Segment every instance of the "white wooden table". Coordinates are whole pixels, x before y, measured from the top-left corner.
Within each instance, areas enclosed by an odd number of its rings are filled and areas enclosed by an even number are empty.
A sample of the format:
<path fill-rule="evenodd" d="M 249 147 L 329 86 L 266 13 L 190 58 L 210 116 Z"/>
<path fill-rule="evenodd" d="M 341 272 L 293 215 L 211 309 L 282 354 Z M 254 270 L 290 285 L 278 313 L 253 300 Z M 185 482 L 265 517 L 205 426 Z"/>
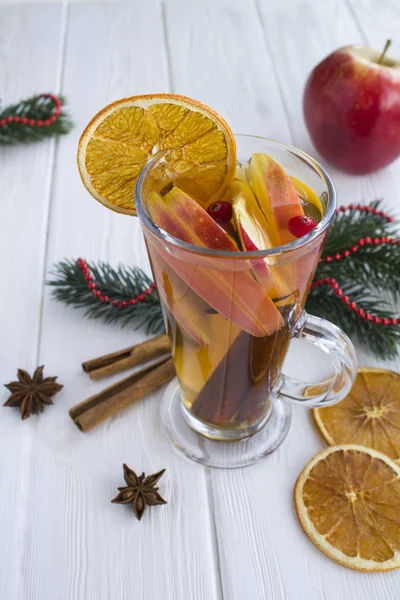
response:
<path fill-rule="evenodd" d="M 387 37 L 394 37 L 393 53 L 400 57 L 400 5 L 394 0 L 324 0 L 245 0 L 102 2 L 84 3 L 0 4 L 0 94 L 4 105 L 45 90 L 66 94 L 75 123 L 73 132 L 59 140 L 1 150 L 0 221 L 1 338 L 0 383 L 13 380 L 18 366 L 31 370 L 44 363 L 48 375 L 58 374 L 65 387 L 45 414 L 21 422 L 17 411 L 0 408 L 0 599 L 9 600 L 397 600 L 400 596 L 400 572 L 370 575 L 349 571 L 328 560 L 308 541 L 295 516 L 292 494 L 295 479 L 306 462 L 324 445 L 305 410 L 296 410 L 290 435 L 276 453 L 255 467 L 232 471 L 208 470 L 178 457 L 161 434 L 158 393 L 90 432 L 82 435 L 68 417 L 68 408 L 104 387 L 90 381 L 80 368 L 81 361 L 143 340 L 144 334 L 84 319 L 81 314 L 53 301 L 43 283 L 52 264 L 66 256 L 136 264 L 149 268 L 138 222 L 103 209 L 84 191 L 74 161 L 79 134 L 91 116 L 110 101 L 127 95 L 164 91 L 186 94 L 211 105 L 226 118 L 235 131 L 263 135 L 289 142 L 316 156 L 302 120 L 301 102 L 303 86 L 310 69 L 334 48 L 357 41 L 381 47 Z M 139 523 L 128 508 L 109 503 L 122 481 L 122 462 L 149 473 L 167 467 L 160 485 L 168 505 L 151 509 Z M 331 169 L 341 203 L 366 202 L 381 196 L 392 209 L 400 208 L 400 161 L 369 177 L 348 176 Z M 383 366 L 373 355 L 360 354 L 361 365 Z M 400 361 L 385 364 L 400 370 Z M 8 396 L 3 388 L 1 402 Z"/>

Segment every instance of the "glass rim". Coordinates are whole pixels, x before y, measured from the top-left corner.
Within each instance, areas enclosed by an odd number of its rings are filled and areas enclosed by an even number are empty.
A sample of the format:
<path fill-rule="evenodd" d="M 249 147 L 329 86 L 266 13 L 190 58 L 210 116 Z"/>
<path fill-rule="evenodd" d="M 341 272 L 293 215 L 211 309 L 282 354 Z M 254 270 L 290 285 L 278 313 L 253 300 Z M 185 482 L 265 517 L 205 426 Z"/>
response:
<path fill-rule="evenodd" d="M 292 145 L 261 136 L 242 134 L 235 134 L 235 138 L 242 138 L 258 140 L 269 143 L 283 150 L 288 150 L 293 154 L 304 161 L 317 172 L 324 181 L 328 190 L 328 204 L 324 215 L 321 220 L 311 232 L 291 242 L 273 248 L 251 251 L 244 251 L 240 250 L 234 251 L 209 249 L 191 244 L 173 236 L 154 223 L 144 206 L 142 200 L 142 193 L 145 180 L 148 173 L 161 158 L 160 153 L 151 159 L 139 175 L 134 190 L 135 207 L 140 221 L 157 237 L 173 245 L 189 252 L 212 257 L 225 258 L 256 259 L 285 254 L 299 249 L 311 243 L 323 233 L 328 228 L 335 213 L 337 204 L 335 187 L 330 177 L 322 165 L 306 153 Z"/>

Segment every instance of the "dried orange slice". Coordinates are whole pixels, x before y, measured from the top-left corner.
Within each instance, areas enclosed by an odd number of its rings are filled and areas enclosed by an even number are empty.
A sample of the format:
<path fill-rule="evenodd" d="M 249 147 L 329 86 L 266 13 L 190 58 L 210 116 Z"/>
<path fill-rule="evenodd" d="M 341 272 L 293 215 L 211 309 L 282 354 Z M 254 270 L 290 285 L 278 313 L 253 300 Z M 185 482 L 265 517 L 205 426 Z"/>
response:
<path fill-rule="evenodd" d="M 295 504 L 300 521 L 306 533 L 313 543 L 331 559 L 349 568 L 364 571 L 385 571 L 400 567 L 400 467 L 389 458 L 373 449 L 355 445 L 330 446 L 321 451 L 307 464 L 298 478 L 295 488 Z"/>
<path fill-rule="evenodd" d="M 210 108 L 192 99 L 172 94 L 154 94 L 137 96 L 119 100 L 107 106 L 94 116 L 85 129 L 80 138 L 77 157 L 79 170 L 83 183 L 92 196 L 107 207 L 118 212 L 134 215 L 134 187 L 139 174 L 148 161 L 160 151 L 167 150 L 168 173 L 179 187 L 196 199 L 205 208 L 224 192 L 233 178 L 236 166 L 236 146 L 232 132 L 224 120 Z"/>
<path fill-rule="evenodd" d="M 393 459 L 398 459 L 400 455 L 400 374 L 391 371 L 379 369 L 360 369 L 353 387 L 347 397 L 336 405 L 330 407 L 314 409 L 313 413 L 317 424 L 327 442 L 332 445 L 346 443 L 354 443 L 373 448 L 378 451 L 382 452 Z"/>

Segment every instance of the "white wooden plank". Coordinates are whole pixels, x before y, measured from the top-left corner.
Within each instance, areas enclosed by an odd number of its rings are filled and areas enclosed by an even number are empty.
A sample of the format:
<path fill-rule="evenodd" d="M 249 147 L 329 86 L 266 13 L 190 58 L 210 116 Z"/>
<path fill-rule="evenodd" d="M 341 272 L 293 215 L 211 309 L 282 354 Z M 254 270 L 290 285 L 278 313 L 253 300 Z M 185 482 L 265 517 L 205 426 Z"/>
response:
<path fill-rule="evenodd" d="M 31 499 L 38 516 L 29 549 L 35 546 L 42 548 L 32 568 L 41 578 L 41 600 L 53 600 L 52 590 L 56 584 L 60 599 L 89 600 L 140 598 L 152 599 L 199 598 L 218 598 L 218 578 L 215 566 L 206 481 L 203 469 L 179 459 L 163 436 L 159 422 L 159 395 L 147 399 L 87 434 L 80 433 L 65 413 L 69 407 L 105 386 L 104 382 L 95 384 L 82 374 L 80 363 L 84 359 L 132 344 L 144 338 L 144 332 L 134 332 L 85 320 L 82 316 L 46 298 L 41 353 L 44 362 L 50 358 L 66 384 L 63 399 L 38 425 L 41 444 L 35 448 L 37 490 L 46 489 L 45 509 L 41 510 L 39 496 Z M 133 94 L 168 90 L 167 72 L 160 5 L 145 3 L 91 4 L 70 5 L 67 49 L 63 88 L 69 97 L 76 125 L 73 133 L 60 144 L 56 164 L 48 257 L 48 265 L 64 257 L 83 256 L 146 266 L 146 254 L 137 220 L 111 213 L 97 203 L 84 191 L 78 175 L 75 160 L 78 137 L 84 126 L 97 110 L 114 99 Z M 147 473 L 166 467 L 168 471 L 160 481 L 160 492 L 168 501 L 168 505 L 150 509 L 139 524 L 129 508 L 112 505 L 110 501 L 122 481 L 122 462 Z M 57 515 L 51 527 L 45 525 L 46 514 Z"/>
<path fill-rule="evenodd" d="M 0 322 L 0 383 L 15 379 L 17 366 L 31 370 L 37 366 L 37 352 L 43 284 L 45 240 L 48 220 L 50 168 L 55 143 L 47 141 L 29 146 L 1 147 L 0 152 L 2 179 L 0 190 L 0 215 L 1 231 L 0 240 L 2 295 L 2 316 Z M 27 597 L 26 582 L 26 570 L 29 560 L 26 550 L 32 515 L 31 495 L 33 448 L 36 439 L 37 421 L 34 416 L 29 422 L 22 423 L 17 410 L 0 408 L 0 487 L 2 492 L 0 502 L 0 588 L 2 597 L 11 600 L 19 600 Z M 0 84 L 2 105 L 5 106 L 37 93 L 56 90 L 58 73 L 61 6 L 48 6 L 45 13 L 35 6 L 1 8 L 0 14 Z M 1 405 L 6 400 L 8 393 L 3 387 L 0 396 Z M 41 44 L 37 44 L 38 39 L 44 40 Z"/>
<path fill-rule="evenodd" d="M 262 16 L 262 28 L 254 7 L 237 8 L 171 5 L 166 8 L 174 91 L 187 94 L 209 103 L 223 115 L 236 131 L 256 133 L 292 142 L 315 155 L 304 127 L 301 111 L 301 96 L 306 77 L 313 66 L 332 50 L 346 43 L 360 41 L 360 34 L 344 3 L 279 2 L 260 2 L 258 9 Z M 323 446 L 306 410 L 296 409 L 292 429 L 284 445 L 268 459 L 252 468 L 230 472 L 212 471 L 211 476 L 217 528 L 224 597 L 231 599 L 253 598 L 326 599 L 376 598 L 383 587 L 388 598 L 396 597 L 395 575 L 370 577 L 347 571 L 326 559 L 306 538 L 296 518 L 292 498 L 292 491 L 297 476 L 308 459 Z M 374 178 L 355 178 L 333 171 L 342 202 L 370 200 L 380 193 Z"/>
<path fill-rule="evenodd" d="M 272 107 L 279 106 L 280 98 L 274 77 L 272 64 L 266 52 L 262 31 L 253 5 L 249 6 L 239 5 L 223 6 L 204 3 L 189 5 L 182 3 L 172 3 L 166 6 L 168 41 L 172 67 L 173 92 L 191 96 L 213 107 L 227 120 L 234 132 L 261 135 L 289 141 L 290 134 L 283 111 L 271 111 Z"/>

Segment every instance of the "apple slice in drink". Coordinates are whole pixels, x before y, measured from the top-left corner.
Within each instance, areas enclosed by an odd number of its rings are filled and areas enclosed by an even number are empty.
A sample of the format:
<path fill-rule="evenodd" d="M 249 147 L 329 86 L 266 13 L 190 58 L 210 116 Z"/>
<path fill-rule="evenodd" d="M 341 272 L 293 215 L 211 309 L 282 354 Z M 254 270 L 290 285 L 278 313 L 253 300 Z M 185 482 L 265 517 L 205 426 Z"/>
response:
<path fill-rule="evenodd" d="M 212 256 L 199 255 L 174 247 L 172 251 L 161 242 L 149 238 L 148 242 L 154 251 L 160 253 L 164 259 L 181 278 L 206 302 L 217 311 L 242 329 L 255 336 L 261 336 L 273 333 L 283 325 L 283 319 L 272 301 L 260 285 L 252 276 L 249 270 L 243 270 L 243 264 L 236 266 L 235 262 Z M 149 199 L 149 212 L 155 223 L 169 234 L 183 241 L 198 247 L 229 252 L 239 249 L 224 231 L 193 198 L 177 188 L 173 188 L 162 196 L 153 193 Z"/>
<path fill-rule="evenodd" d="M 272 243 L 267 233 L 268 225 L 266 218 L 259 205 L 257 200 L 248 184 L 241 180 L 234 180 L 231 185 L 233 213 L 236 226 L 243 251 L 256 251 L 272 248 Z M 254 272 L 258 280 L 271 296 L 275 298 L 285 296 L 290 293 L 289 284 L 290 286 L 290 270 L 279 267 L 269 267 L 264 259 L 259 258 L 251 261 Z"/>
<path fill-rule="evenodd" d="M 271 157 L 262 153 L 253 155 L 247 170 L 247 176 L 251 186 L 265 215 L 268 225 L 267 232 L 273 246 L 281 246 L 297 239 L 289 232 L 288 223 L 293 217 L 304 216 L 304 210 L 295 184 L 280 164 Z M 310 251 L 295 260 L 294 264 L 289 267 L 291 274 L 286 269 L 283 275 L 286 281 L 290 278 L 293 282 L 301 297 L 311 282 L 311 275 L 318 251 Z"/>
<path fill-rule="evenodd" d="M 165 305 L 172 314 L 180 326 L 190 338 L 204 346 L 208 346 L 210 341 L 204 326 L 204 321 L 201 317 L 207 306 L 174 271 L 159 254 L 153 253 L 151 261 L 153 273 L 157 284 L 157 290 Z"/>
<path fill-rule="evenodd" d="M 247 176 L 250 184 L 256 196 L 267 221 L 268 227 L 267 232 L 274 248 L 295 240 L 294 236 L 288 231 L 288 223 L 291 218 L 304 215 L 304 211 L 297 191 L 292 181 L 280 164 L 267 154 L 258 153 L 253 154 L 247 170 Z"/>

